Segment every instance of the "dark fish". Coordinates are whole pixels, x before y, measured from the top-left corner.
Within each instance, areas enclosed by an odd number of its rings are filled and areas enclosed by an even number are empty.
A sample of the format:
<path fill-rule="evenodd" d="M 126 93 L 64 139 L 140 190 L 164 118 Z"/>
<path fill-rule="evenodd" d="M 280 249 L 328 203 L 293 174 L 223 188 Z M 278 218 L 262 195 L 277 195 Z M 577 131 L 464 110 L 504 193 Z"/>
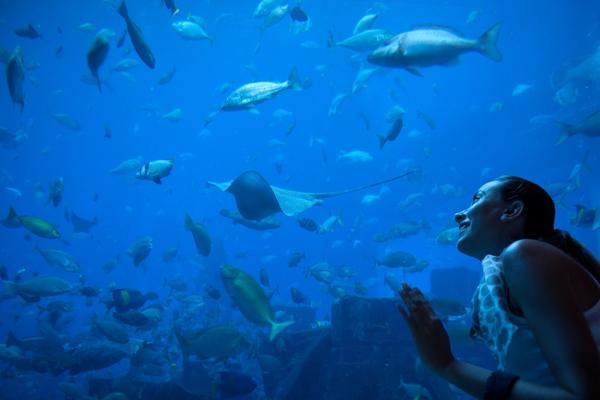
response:
<path fill-rule="evenodd" d="M 301 22 L 305 22 L 309 19 L 308 18 L 307 14 L 299 7 L 301 6 L 295 6 L 290 12 L 290 16 L 293 21 Z"/>
<path fill-rule="evenodd" d="M 220 291 L 212 286 L 208 285 L 205 289 L 208 296 L 215 300 L 219 300 L 221 296 L 221 295 Z"/>
<path fill-rule="evenodd" d="M 129 248 L 128 252 L 133 259 L 134 266 L 138 266 L 147 258 L 151 251 L 153 247 L 153 241 L 151 237 L 145 236 L 137 241 Z"/>
<path fill-rule="evenodd" d="M 127 25 L 127 30 L 134 48 L 140 58 L 149 68 L 154 69 L 155 65 L 155 58 L 149 46 L 144 40 L 141 29 L 133 22 L 129 16 L 125 1 L 123 0 L 117 10 L 119 14 L 123 17 Z"/>
<path fill-rule="evenodd" d="M 229 371 L 220 371 L 218 374 L 215 384 L 218 389 L 221 399 L 231 398 L 248 395 L 254 391 L 257 386 L 257 384 L 251 376 L 239 372 Z"/>
<path fill-rule="evenodd" d="M 260 283 L 264 286 L 268 287 L 270 286 L 270 282 L 268 272 L 265 268 L 261 268 L 259 273 L 259 277 Z"/>
<path fill-rule="evenodd" d="M 169 9 L 171 12 L 171 16 L 174 16 L 179 13 L 180 10 L 178 8 L 175 4 L 175 0 L 163 0 L 163 2 L 167 9 Z"/>
<path fill-rule="evenodd" d="M 124 41 L 127 35 L 127 29 L 125 29 L 122 34 L 117 41 L 116 46 L 117 44 L 117 48 L 121 48 L 124 43 Z"/>
<path fill-rule="evenodd" d="M 211 252 L 211 239 L 209 234 L 203 224 L 195 222 L 190 215 L 186 213 L 185 220 L 185 229 L 189 230 L 192 234 L 198 253 L 203 256 L 209 256 Z"/>
<path fill-rule="evenodd" d="M 173 261 L 176 257 L 178 253 L 178 248 L 176 247 L 172 247 L 165 250 L 162 257 L 163 262 L 167 262 L 166 263 Z"/>
<path fill-rule="evenodd" d="M 166 73 L 160 76 L 158 83 L 160 85 L 164 85 L 170 82 L 174 76 L 176 71 L 176 67 L 174 65 L 173 68 Z"/>
<path fill-rule="evenodd" d="M 47 202 L 52 203 L 54 207 L 57 207 L 60 203 L 63 197 L 64 189 L 64 182 L 61 176 L 50 185 L 48 193 L 48 197 Z"/>
<path fill-rule="evenodd" d="M 127 357 L 127 353 L 124 351 L 113 346 L 102 344 L 85 344 L 76 348 L 71 351 L 72 364 L 70 367 L 70 374 L 73 375 L 83 372 L 105 368 L 114 364 Z"/>
<path fill-rule="evenodd" d="M 290 290 L 290 295 L 293 302 L 297 304 L 305 304 L 309 302 L 309 301 L 308 297 L 298 290 L 297 288 L 291 287 Z"/>
<path fill-rule="evenodd" d="M 124 344 L 129 342 L 129 336 L 126 328 L 121 324 L 117 322 L 107 319 L 98 319 L 95 313 L 92 319 L 92 329 L 105 337 L 112 342 Z"/>
<path fill-rule="evenodd" d="M 36 39 L 41 37 L 42 35 L 34 28 L 32 24 L 29 24 L 25 27 L 16 28 L 14 31 L 17 36 L 33 39 Z"/>
<path fill-rule="evenodd" d="M 151 321 L 144 313 L 137 311 L 128 311 L 124 313 L 113 312 L 113 317 L 118 320 L 128 325 L 136 327 L 141 327 L 146 325 Z"/>
<path fill-rule="evenodd" d="M 0 280 L 8 280 L 8 274 L 7 269 L 5 265 L 0 265 Z"/>
<path fill-rule="evenodd" d="M 243 217 L 240 213 L 236 211 L 232 211 L 225 209 L 221 209 L 219 213 L 223 216 L 232 220 L 234 224 L 239 224 L 244 226 L 250 229 L 261 231 L 280 228 L 281 222 L 276 217 L 270 216 L 258 221 L 253 220 L 249 220 Z"/>
<path fill-rule="evenodd" d="M 21 51 L 20 47 L 17 47 L 9 59 L 6 65 L 6 77 L 10 96 L 13 103 L 20 104 L 22 112 L 24 106 L 24 96 L 23 85 L 25 77 L 25 70 Z"/>
<path fill-rule="evenodd" d="M 91 73 L 94 78 L 96 79 L 99 91 L 101 92 L 101 82 L 98 74 L 98 70 L 105 60 L 108 54 L 109 50 L 109 43 L 105 36 L 100 34 L 95 37 L 88 51 L 87 56 L 87 63 Z"/>
<path fill-rule="evenodd" d="M 296 267 L 302 260 L 306 258 L 305 252 L 301 252 L 297 251 L 293 253 L 289 256 L 288 263 L 288 267 Z"/>
<path fill-rule="evenodd" d="M 297 221 L 300 227 L 306 230 L 313 232 L 318 231 L 319 227 L 318 223 L 313 220 L 313 219 L 305 217 L 300 217 Z"/>
<path fill-rule="evenodd" d="M 103 127 L 104 129 L 104 137 L 108 139 L 112 138 L 112 129 L 108 123 L 104 123 Z"/>
<path fill-rule="evenodd" d="M 63 49 L 63 45 L 59 45 L 55 50 L 55 55 L 58 56 L 62 54 L 64 47 Z"/>
<path fill-rule="evenodd" d="M 437 126 L 437 125 L 434 119 L 430 116 L 420 111 L 419 111 L 417 115 L 420 118 L 427 124 L 430 129 L 435 130 Z"/>
<path fill-rule="evenodd" d="M 111 306 L 114 306 L 115 310 L 120 313 L 124 313 L 133 310 L 137 310 L 143 306 L 147 299 L 139 290 L 123 288 L 124 289 L 116 289 L 112 291 L 113 302 L 111 302 Z"/>
<path fill-rule="evenodd" d="M 387 142 L 391 142 L 395 140 L 398 136 L 402 129 L 403 125 L 403 117 L 398 117 L 394 122 L 385 136 L 378 134 L 379 146 L 381 150 Z"/>

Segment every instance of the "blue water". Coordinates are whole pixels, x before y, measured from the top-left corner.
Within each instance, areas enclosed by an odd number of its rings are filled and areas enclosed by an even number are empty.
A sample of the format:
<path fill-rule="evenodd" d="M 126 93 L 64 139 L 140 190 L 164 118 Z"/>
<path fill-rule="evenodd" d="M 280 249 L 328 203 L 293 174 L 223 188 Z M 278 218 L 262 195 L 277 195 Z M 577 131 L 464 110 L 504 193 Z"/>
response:
<path fill-rule="evenodd" d="M 437 233 L 453 225 L 452 215 L 468 206 L 472 193 L 488 179 L 505 174 L 524 176 L 543 185 L 567 181 L 572 168 L 589 150 L 588 167 L 581 174 L 581 187 L 569 194 L 558 208 L 556 226 L 567 230 L 597 255 L 600 251 L 598 234 L 570 223 L 576 204 L 598 207 L 599 139 L 577 135 L 556 146 L 559 131 L 552 119 L 576 122 L 598 108 L 598 80 L 579 84 L 579 97 L 564 106 L 557 102 L 552 77 L 593 53 L 600 41 L 599 4 L 593 1 L 465 2 L 403 1 L 306 1 L 301 5 L 313 22 L 307 33 L 291 34 L 289 16 L 259 35 L 259 20 L 252 17 L 256 2 L 177 0 L 181 13 L 173 18 L 159 1 L 128 0 L 130 17 L 140 26 L 157 60 L 153 71 L 140 62 L 127 76 L 111 69 L 132 45 L 128 37 L 120 50 L 115 44 L 125 25 L 111 4 L 101 1 L 0 1 L 0 46 L 11 52 L 20 45 L 25 63 L 38 62 L 40 67 L 26 73 L 24 111 L 11 103 L 5 79 L 0 80 L 0 124 L 13 133 L 21 129 L 29 138 L 15 149 L 0 149 L 0 211 L 14 206 L 18 213 L 42 217 L 60 228 L 63 240 L 24 239 L 25 230 L 0 228 L 0 263 L 7 267 L 9 278 L 24 267 L 24 279 L 35 273 L 58 276 L 77 284 L 79 276 L 46 265 L 33 245 L 63 249 L 78 258 L 86 283 L 108 291 L 110 285 L 157 292 L 163 301 L 169 296 L 163 281 L 179 275 L 190 283 L 189 294 L 202 293 L 206 283 L 220 287 L 218 264 L 227 261 L 257 277 L 261 266 L 268 270 L 272 286 L 279 289 L 272 302 L 290 305 L 289 288 L 293 285 L 309 296 L 318 310 L 317 319 L 326 319 L 334 300 L 317 281 L 305 277 L 304 268 L 321 261 L 352 266 L 358 275 L 347 284 L 351 295 L 354 279 L 368 286 L 368 297 L 390 297 L 394 294 L 383 284 L 384 268 L 373 269 L 373 260 L 392 250 L 405 250 L 430 263 L 430 267 L 405 279 L 429 292 L 431 269 L 459 266 L 479 267 L 476 261 L 436 242 Z M 499 64 L 473 52 L 462 56 L 458 66 L 422 68 L 423 78 L 398 69 L 380 69 L 364 88 L 344 102 L 335 116 L 327 116 L 331 101 L 337 94 L 350 92 L 359 64 L 367 55 L 326 45 L 329 30 L 338 41 L 350 35 L 356 22 L 372 6 L 380 15 L 374 26 L 398 33 L 426 23 L 450 26 L 473 38 L 501 20 L 499 47 L 504 59 Z M 283 226 L 276 230 L 256 233 L 218 215 L 221 208 L 235 209 L 233 196 L 205 187 L 207 180 L 227 181 L 247 170 L 259 170 L 272 185 L 306 192 L 337 191 L 400 175 L 406 168 L 420 168 L 422 177 L 387 184 L 389 190 L 370 206 L 360 202 L 365 194 L 379 194 L 378 188 L 334 198 L 301 214 L 320 223 L 332 214 L 342 216 L 344 224 L 324 236 L 300 229 L 295 219 L 278 214 Z M 204 118 L 221 105 L 229 91 L 251 81 L 284 81 L 293 67 L 313 84 L 302 91 L 286 91 L 256 107 L 258 113 L 221 111 L 207 127 Z M 95 86 L 81 83 L 80 76 L 89 75 L 85 56 L 96 32 L 82 32 L 76 28 L 86 21 L 117 33 L 99 75 L 111 85 L 100 93 Z M 11 330 L 19 336 L 36 335 L 37 307 L 14 298 L 0 303 L 0 339 Z M 174 158 L 174 169 L 161 185 L 107 172 L 123 160 L 139 157 L 145 161 Z M 371 238 L 399 221 L 427 219 L 432 228 L 410 237 L 381 244 Z M 80 296 L 63 296 L 75 304 L 74 319 L 60 334 L 75 335 L 88 330 L 91 313 L 104 313 L 104 306 L 96 300 L 88 307 Z M 177 35 L 170 24 L 190 14 L 202 16 L 214 41 L 187 41 Z M 182 228 L 185 212 L 204 223 L 213 240 L 213 255 L 207 259 L 198 256 L 190 233 Z M 386 112 L 395 104 L 405 108 L 404 127 L 398 139 L 379 150 L 376 135 L 387 132 Z M 64 218 L 65 206 L 86 218 L 98 217 L 99 222 L 88 238 L 71 237 L 71 226 Z M 142 266 L 135 268 L 126 250 L 143 235 L 153 237 L 155 247 Z M 65 179 L 64 199 L 57 209 L 46 203 L 45 195 L 35 195 L 38 186 L 45 190 L 58 177 Z M 374 156 L 371 162 L 351 164 L 337 159 L 341 151 L 364 150 Z M 52 113 L 68 113 L 81 123 L 81 131 L 71 131 L 54 121 Z M 16 36 L 13 30 L 32 22 L 43 36 L 34 40 Z M 424 193 L 421 204 L 400 212 L 397 205 L 411 193 Z M 291 251 L 305 251 L 307 259 L 296 269 L 286 267 Z M 43 379 L 36 373 L 27 373 L 20 378 L 22 392 L 34 398 L 37 392 L 21 383 Z M 447 183 L 463 189 L 461 196 L 444 196 L 433 188 Z M 178 259 L 166 265 L 160 256 L 168 247 L 179 247 Z M 169 122 L 160 116 L 178 107 L 183 112 L 180 122 Z M 176 66 L 176 72 L 170 84 L 157 85 L 158 78 Z M 519 97 L 510 95 L 517 84 L 533 85 Z M 417 113 L 429 114 L 438 126 L 433 131 Z M 110 260 L 118 260 L 115 270 L 107 274 L 101 266 Z M 466 18 L 474 9 L 482 12 L 476 21 L 467 25 Z M 325 140 L 326 163 L 319 143 L 311 144 L 311 138 Z M 292 113 L 280 120 L 273 115 L 279 108 Z M 297 125 L 289 137 L 283 133 L 294 120 Z M 491 104 L 502 101 L 502 111 L 490 111 Z M 112 138 L 104 137 L 104 123 L 111 127 Z M 224 82 L 232 85 L 227 93 L 218 92 Z M 368 117 L 371 127 L 366 130 L 360 113 Z M 5 187 L 17 188 L 23 196 L 12 195 Z M 309 40 L 317 44 L 317 49 L 300 46 Z M 542 115 L 543 124 L 530 123 L 531 118 Z M 229 308 L 230 301 L 223 292 L 222 306 Z M 50 387 L 66 377 L 49 378 Z M 268 145 L 273 138 L 285 143 L 278 146 Z M 54 50 L 62 44 L 64 51 L 57 57 Z M 153 114 L 143 110 L 148 105 L 158 110 Z M 276 169 L 277 159 L 283 164 L 281 174 Z M 423 134 L 408 137 L 413 129 Z M 133 51 L 127 58 L 140 59 Z"/>

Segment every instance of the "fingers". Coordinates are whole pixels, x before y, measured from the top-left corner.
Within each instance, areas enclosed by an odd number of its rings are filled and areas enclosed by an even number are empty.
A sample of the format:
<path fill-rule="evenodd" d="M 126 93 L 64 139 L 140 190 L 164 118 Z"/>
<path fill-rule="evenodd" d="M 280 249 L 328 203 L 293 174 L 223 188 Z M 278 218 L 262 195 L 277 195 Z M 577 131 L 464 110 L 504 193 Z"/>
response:
<path fill-rule="evenodd" d="M 399 293 L 407 309 L 407 310 L 402 309 L 403 316 L 421 323 L 430 323 L 433 321 L 438 319 L 436 314 L 429 302 L 419 288 L 414 288 L 405 283 L 404 283 Z"/>

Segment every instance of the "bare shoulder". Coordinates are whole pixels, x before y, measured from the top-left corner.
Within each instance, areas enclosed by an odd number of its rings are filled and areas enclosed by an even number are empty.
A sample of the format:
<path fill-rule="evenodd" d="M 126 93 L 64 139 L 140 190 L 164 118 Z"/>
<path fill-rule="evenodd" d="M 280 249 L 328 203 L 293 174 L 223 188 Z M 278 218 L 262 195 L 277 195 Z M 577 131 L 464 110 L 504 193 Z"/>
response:
<path fill-rule="evenodd" d="M 501 255 L 503 270 L 508 287 L 518 297 L 528 297 L 536 294 L 546 296 L 550 294 L 561 296 L 567 291 L 573 291 L 576 295 L 576 301 L 582 309 L 587 309 L 590 304 L 594 304 L 598 297 L 598 286 L 590 275 L 577 261 L 557 247 L 541 241 L 529 239 L 522 239 L 513 243 L 504 250 Z"/>
<path fill-rule="evenodd" d="M 569 267 L 569 264 L 577 264 L 571 257 L 558 248 L 542 241 L 530 239 L 522 239 L 514 242 L 505 249 L 500 256 L 502 261 L 505 274 L 517 273 L 540 273 L 561 272 L 556 270 L 563 270 Z"/>

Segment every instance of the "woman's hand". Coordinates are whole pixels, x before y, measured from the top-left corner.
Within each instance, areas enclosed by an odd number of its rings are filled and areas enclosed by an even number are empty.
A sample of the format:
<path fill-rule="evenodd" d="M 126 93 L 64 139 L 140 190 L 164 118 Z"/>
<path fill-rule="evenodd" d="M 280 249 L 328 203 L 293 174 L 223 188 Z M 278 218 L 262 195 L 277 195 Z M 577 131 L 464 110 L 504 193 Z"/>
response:
<path fill-rule="evenodd" d="M 400 304 L 397 305 L 400 313 L 406 322 L 409 328 L 418 352 L 424 364 L 434 371 L 441 374 L 450 365 L 456 360 L 452 354 L 449 337 L 442 323 L 421 291 L 417 288 L 410 287 L 408 284 L 404 283 L 399 293 L 405 305 L 406 309 Z"/>

